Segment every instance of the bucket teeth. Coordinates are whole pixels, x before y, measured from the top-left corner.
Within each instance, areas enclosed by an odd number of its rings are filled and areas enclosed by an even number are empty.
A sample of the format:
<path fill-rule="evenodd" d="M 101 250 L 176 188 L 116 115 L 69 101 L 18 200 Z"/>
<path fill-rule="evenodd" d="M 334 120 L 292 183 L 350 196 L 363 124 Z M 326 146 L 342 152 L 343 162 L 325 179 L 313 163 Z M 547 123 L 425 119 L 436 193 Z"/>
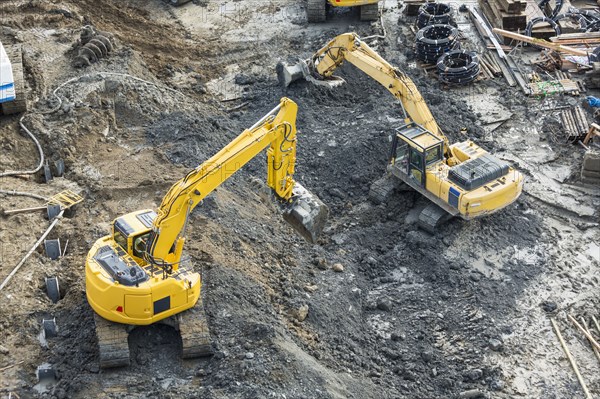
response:
<path fill-rule="evenodd" d="M 293 196 L 291 202 L 283 205 L 283 216 L 285 220 L 309 242 L 315 243 L 322 232 L 325 226 L 329 213 L 328 207 L 315 195 L 310 192 L 296 181 L 293 191 Z"/>

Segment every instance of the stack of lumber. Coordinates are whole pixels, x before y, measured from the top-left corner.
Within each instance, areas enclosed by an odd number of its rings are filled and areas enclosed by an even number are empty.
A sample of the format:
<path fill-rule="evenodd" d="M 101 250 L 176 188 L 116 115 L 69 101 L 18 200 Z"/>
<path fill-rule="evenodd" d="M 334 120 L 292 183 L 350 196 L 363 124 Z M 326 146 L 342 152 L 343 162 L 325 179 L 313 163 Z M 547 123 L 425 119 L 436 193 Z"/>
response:
<path fill-rule="evenodd" d="M 487 18 L 493 27 L 515 32 L 519 31 L 523 32 L 527 26 L 528 22 L 535 18 L 545 17 L 535 0 L 479 0 L 480 7 Z M 541 24 L 533 27 L 532 36 L 546 39 L 555 34 L 554 30 L 548 24 Z M 504 44 L 510 44 L 512 40 L 509 38 L 504 38 Z"/>
<path fill-rule="evenodd" d="M 600 32 L 580 32 L 576 33 L 562 34 L 558 36 L 550 37 L 550 41 L 554 43 L 566 46 L 589 53 L 591 54 L 594 49 L 600 45 Z M 577 58 L 574 58 L 564 51 L 560 51 L 560 54 L 562 62 L 562 71 L 571 70 L 575 70 L 584 65 L 577 62 Z M 587 64 L 587 58 L 581 58 L 581 62 Z"/>
<path fill-rule="evenodd" d="M 524 0 L 479 0 L 480 7 L 491 24 L 496 27 L 511 31 L 524 30 L 527 23 L 527 15 L 525 11 L 528 3 Z"/>

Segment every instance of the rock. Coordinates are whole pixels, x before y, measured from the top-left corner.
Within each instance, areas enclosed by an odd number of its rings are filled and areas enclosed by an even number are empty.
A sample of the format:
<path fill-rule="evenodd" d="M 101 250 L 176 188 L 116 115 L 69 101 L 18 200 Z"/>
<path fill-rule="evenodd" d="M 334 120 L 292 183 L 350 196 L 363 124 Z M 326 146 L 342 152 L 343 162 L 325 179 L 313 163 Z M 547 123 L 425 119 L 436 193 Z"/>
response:
<path fill-rule="evenodd" d="M 459 397 L 462 398 L 468 399 L 475 398 L 479 398 L 483 397 L 483 393 L 480 391 L 476 389 L 471 389 L 473 390 L 464 391 L 459 394 Z"/>
<path fill-rule="evenodd" d="M 198 377 L 204 377 L 208 375 L 207 371 L 205 369 L 201 368 L 197 370 L 195 374 Z"/>
<path fill-rule="evenodd" d="M 405 334 L 393 333 L 392 333 L 390 338 L 391 338 L 392 341 L 402 341 L 406 339 L 406 338 Z"/>
<path fill-rule="evenodd" d="M 425 351 L 421 353 L 421 357 L 425 362 L 429 362 L 432 360 L 433 356 L 432 352 L 428 351 Z"/>
<path fill-rule="evenodd" d="M 307 317 L 309 310 L 309 309 L 308 305 L 304 304 L 294 311 L 292 312 L 295 319 L 301 322 L 305 320 Z"/>
<path fill-rule="evenodd" d="M 490 384 L 490 389 L 494 390 L 495 391 L 501 391 L 504 389 L 505 385 L 504 381 L 500 380 L 493 380 Z"/>
<path fill-rule="evenodd" d="M 345 194 L 340 190 L 336 188 L 332 188 L 328 190 L 328 191 L 331 196 L 343 200 L 346 198 Z"/>
<path fill-rule="evenodd" d="M 303 287 L 304 291 L 311 293 L 314 293 L 318 288 L 318 286 L 316 285 L 308 285 Z"/>
<path fill-rule="evenodd" d="M 247 85 L 252 84 L 256 82 L 255 78 L 245 74 L 239 74 L 235 76 L 235 83 L 239 85 Z"/>
<path fill-rule="evenodd" d="M 5 347 L 1 345 L 0 346 L 0 354 L 1 354 L 5 355 L 9 353 L 9 350 Z"/>
<path fill-rule="evenodd" d="M 379 298 L 377 301 L 377 307 L 379 310 L 386 311 L 390 311 L 392 307 L 392 305 L 391 301 L 387 298 Z"/>
<path fill-rule="evenodd" d="M 477 273 L 471 273 L 469 276 L 469 277 L 472 281 L 477 282 L 481 280 L 481 275 Z"/>
<path fill-rule="evenodd" d="M 555 302 L 551 301 L 543 301 L 540 305 L 545 312 L 549 313 L 553 312 L 557 310 L 557 305 Z"/>
<path fill-rule="evenodd" d="M 248 359 L 253 359 L 255 356 L 256 355 L 252 352 L 248 352 L 245 354 L 245 358 Z"/>
<path fill-rule="evenodd" d="M 502 341 L 493 338 L 489 340 L 489 346 L 491 350 L 498 352 L 502 351 L 504 349 Z"/>
<path fill-rule="evenodd" d="M 315 264 L 316 265 L 318 269 L 322 270 L 326 270 L 328 268 L 326 260 L 322 258 L 318 258 L 320 259 L 316 259 Z"/>
<path fill-rule="evenodd" d="M 340 263 L 335 263 L 332 267 L 332 269 L 336 272 L 343 272 L 344 268 L 342 264 Z"/>
<path fill-rule="evenodd" d="M 466 375 L 467 378 L 472 381 L 476 381 L 482 378 L 483 374 L 483 371 L 480 369 L 472 369 L 467 372 Z"/>

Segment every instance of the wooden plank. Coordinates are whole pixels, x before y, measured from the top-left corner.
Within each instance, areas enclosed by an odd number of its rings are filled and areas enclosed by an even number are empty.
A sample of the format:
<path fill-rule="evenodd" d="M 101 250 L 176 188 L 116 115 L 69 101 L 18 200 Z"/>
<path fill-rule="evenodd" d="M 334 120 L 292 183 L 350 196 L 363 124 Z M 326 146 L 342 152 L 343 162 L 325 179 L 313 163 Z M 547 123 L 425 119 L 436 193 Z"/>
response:
<path fill-rule="evenodd" d="M 527 4 L 525 1 L 517 0 L 499 0 L 499 3 L 504 11 L 511 14 L 518 13 L 525 11 Z"/>
<path fill-rule="evenodd" d="M 556 41 L 574 39 L 600 39 L 600 32 L 581 32 L 579 33 L 570 33 L 562 34 L 558 36 L 556 36 L 550 39 L 552 41 Z"/>

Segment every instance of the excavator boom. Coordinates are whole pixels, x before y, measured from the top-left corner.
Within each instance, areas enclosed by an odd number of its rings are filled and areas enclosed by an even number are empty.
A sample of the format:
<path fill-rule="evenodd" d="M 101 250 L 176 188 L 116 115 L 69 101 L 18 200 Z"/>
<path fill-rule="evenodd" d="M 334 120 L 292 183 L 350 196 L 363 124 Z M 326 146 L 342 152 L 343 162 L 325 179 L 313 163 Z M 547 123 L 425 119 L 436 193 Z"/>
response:
<path fill-rule="evenodd" d="M 278 74 L 281 83 L 287 87 L 294 81 L 304 78 L 314 83 L 334 87 L 345 82 L 341 78 L 333 76 L 334 72 L 346 61 L 351 63 L 390 91 L 393 96 L 399 100 L 403 107 L 402 111 L 405 119 L 409 117 L 415 122 L 437 135 L 448 143 L 422 96 L 414 83 L 406 74 L 390 64 L 372 49 L 354 33 L 345 33 L 336 37 L 320 49 L 307 61 L 302 61 L 298 64 L 291 66 L 282 63 L 278 64 Z"/>
<path fill-rule="evenodd" d="M 267 156 L 267 184 L 283 207 L 285 218 L 308 241 L 314 242 L 323 229 L 327 214 L 325 206 L 293 179 L 296 159 L 296 129 L 295 125 L 297 106 L 293 101 L 284 98 L 279 105 L 208 160 L 201 164 L 172 186 L 160 205 L 157 216 L 154 221 L 147 252 L 151 261 L 174 264 L 180 258 L 184 240 L 181 234 L 189 214 L 204 198 L 264 149 L 268 147 Z"/>

